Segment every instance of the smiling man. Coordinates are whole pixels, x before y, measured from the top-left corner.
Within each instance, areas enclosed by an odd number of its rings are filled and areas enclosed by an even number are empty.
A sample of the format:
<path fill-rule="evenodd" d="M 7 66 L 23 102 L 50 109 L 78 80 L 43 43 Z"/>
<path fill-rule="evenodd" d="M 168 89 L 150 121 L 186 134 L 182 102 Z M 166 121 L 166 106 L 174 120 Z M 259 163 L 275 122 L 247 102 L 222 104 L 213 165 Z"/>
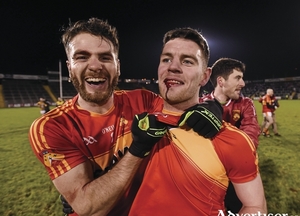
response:
<path fill-rule="evenodd" d="M 203 97 L 202 100 L 212 99 L 214 98 L 218 100 L 223 106 L 223 120 L 230 123 L 243 131 L 250 137 L 257 148 L 258 146 L 258 139 L 260 132 L 260 128 L 257 120 L 257 116 L 255 108 L 253 103 L 251 99 L 246 97 L 242 96 L 241 91 L 245 84 L 243 77 L 245 70 L 245 64 L 235 59 L 227 58 L 221 58 L 214 63 L 212 67 L 212 74 L 210 79 L 212 84 L 214 87 L 214 91 L 210 94 Z M 230 182 L 225 199 L 225 203 L 228 210 L 230 210 L 235 213 L 239 211 L 242 205 L 235 193 L 234 188 Z"/>
<path fill-rule="evenodd" d="M 201 86 L 205 85 L 210 76 L 211 70 L 208 66 L 209 50 L 206 40 L 198 31 L 190 28 L 179 28 L 165 33 L 163 47 L 158 68 L 158 78 L 159 90 L 164 100 L 163 111 L 165 118 L 160 118 L 159 121 L 168 124 L 168 130 L 166 134 L 154 147 L 147 165 L 143 179 L 130 211 L 130 216 L 143 215 L 199 215 L 204 216 L 219 215 L 220 211 L 225 211 L 224 200 L 229 181 L 233 182 L 234 187 L 243 205 L 240 214 L 255 214 L 267 212 L 264 190 L 258 168 L 258 160 L 255 146 L 244 132 L 223 121 L 222 130 L 211 139 L 200 136 L 185 125 L 179 126 L 170 126 L 172 121 L 177 122 L 176 118 L 180 117 L 185 110 L 199 102 L 199 91 Z M 137 130 L 138 126 L 135 121 L 131 126 Z M 235 94 L 238 95 L 241 88 L 240 86 Z M 147 142 L 147 138 L 142 141 Z"/>

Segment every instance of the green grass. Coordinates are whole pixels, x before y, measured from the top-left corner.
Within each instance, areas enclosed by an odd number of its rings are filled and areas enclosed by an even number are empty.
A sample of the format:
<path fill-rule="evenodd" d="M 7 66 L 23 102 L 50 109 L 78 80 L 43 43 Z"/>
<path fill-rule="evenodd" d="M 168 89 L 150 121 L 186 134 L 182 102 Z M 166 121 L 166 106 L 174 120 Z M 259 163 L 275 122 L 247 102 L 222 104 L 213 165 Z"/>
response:
<path fill-rule="evenodd" d="M 28 132 L 30 125 L 35 118 L 39 117 L 39 109 L 35 107 L 33 108 L 14 108 L 0 109 L 1 122 L 0 125 L 0 169 L 1 173 L 0 182 L 1 187 L 0 194 L 0 216 L 19 216 L 23 215 L 30 216 L 34 215 L 45 216 L 62 216 L 61 205 L 58 197 L 58 193 L 55 189 L 43 166 L 35 157 L 30 147 L 28 139 Z M 260 137 L 260 142 L 258 150 L 260 163 L 260 169 L 264 184 L 269 213 L 289 213 L 289 215 L 300 214 L 300 160 L 299 156 L 300 148 L 300 126 L 299 115 L 300 101 L 287 101 L 281 100 L 280 107 L 276 112 L 276 116 L 278 124 L 278 129 L 282 137 L 272 137 L 270 138 Z M 261 109 L 261 104 L 255 102 L 258 114 L 259 124 L 262 120 Z"/>
<path fill-rule="evenodd" d="M 277 137 L 273 136 L 270 138 L 260 136 L 260 143 L 258 148 L 260 168 L 263 180 L 269 212 L 276 213 L 300 214 L 300 159 L 299 155 L 300 149 L 300 125 L 299 116 L 300 101 L 296 100 L 280 100 L 280 107 L 275 111 L 278 128 L 278 131 L 283 137 Z M 255 101 L 256 110 L 257 110 L 260 125 L 262 121 L 261 104 Z"/>
<path fill-rule="evenodd" d="M 63 215 L 59 204 L 58 195 L 43 166 L 35 157 L 30 147 L 28 139 L 28 131 L 31 124 L 34 119 L 40 116 L 38 108 L 34 107 L 35 108 L 14 108 L 0 109 L 1 122 L 0 127 L 0 174 L 1 172 L 0 183 L 1 187 L 0 194 L 0 201 L 1 205 L 0 210 L 0 215 L 5 216 L 19 216 L 23 215 L 30 216 L 36 215 L 43 216 L 56 216 Z"/>

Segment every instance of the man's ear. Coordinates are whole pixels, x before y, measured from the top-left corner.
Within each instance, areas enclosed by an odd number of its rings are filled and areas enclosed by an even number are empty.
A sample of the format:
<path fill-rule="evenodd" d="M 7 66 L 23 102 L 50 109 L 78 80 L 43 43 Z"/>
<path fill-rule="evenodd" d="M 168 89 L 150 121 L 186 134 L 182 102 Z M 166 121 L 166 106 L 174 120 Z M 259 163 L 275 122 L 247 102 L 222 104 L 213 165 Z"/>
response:
<path fill-rule="evenodd" d="M 212 72 L 211 67 L 207 67 L 204 73 L 203 74 L 200 84 L 200 86 L 205 86 L 209 80 Z"/>
<path fill-rule="evenodd" d="M 118 58 L 117 69 L 117 74 L 119 77 L 121 73 L 120 72 L 120 60 Z"/>
<path fill-rule="evenodd" d="M 222 76 L 218 76 L 220 77 L 217 77 L 217 86 L 223 87 L 223 83 L 224 79 Z"/>
<path fill-rule="evenodd" d="M 70 64 L 68 60 L 66 60 L 66 65 L 68 69 L 70 75 L 70 70 L 71 72 L 70 68 Z"/>
<path fill-rule="evenodd" d="M 71 71 L 70 64 L 68 60 L 66 60 L 66 64 L 69 74 L 69 81 L 70 83 L 70 79 L 72 75 L 71 76 Z"/>

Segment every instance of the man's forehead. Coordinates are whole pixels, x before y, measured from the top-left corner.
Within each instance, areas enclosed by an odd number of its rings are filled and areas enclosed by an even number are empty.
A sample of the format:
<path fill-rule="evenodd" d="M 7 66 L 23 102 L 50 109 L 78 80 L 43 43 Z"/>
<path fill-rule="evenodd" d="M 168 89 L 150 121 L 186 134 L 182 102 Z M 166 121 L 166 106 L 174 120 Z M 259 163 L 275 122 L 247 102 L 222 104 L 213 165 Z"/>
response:
<path fill-rule="evenodd" d="M 99 49 L 99 48 L 112 51 L 113 47 L 111 42 L 108 40 L 99 36 L 92 35 L 87 33 L 81 33 L 74 37 L 70 42 L 68 46 L 69 46 L 69 50 L 74 50 L 83 49 L 83 50 L 87 49 L 91 49 L 91 50 L 95 49 Z"/>
<path fill-rule="evenodd" d="M 201 57 L 201 50 L 197 43 L 191 40 L 180 38 L 176 38 L 171 40 L 166 43 L 163 49 L 163 54 L 166 53 L 171 53 L 175 52 L 177 53 L 184 54 L 195 55 Z"/>
<path fill-rule="evenodd" d="M 233 69 L 232 75 L 233 74 L 234 75 L 238 75 L 243 76 L 243 72 L 238 69 Z"/>

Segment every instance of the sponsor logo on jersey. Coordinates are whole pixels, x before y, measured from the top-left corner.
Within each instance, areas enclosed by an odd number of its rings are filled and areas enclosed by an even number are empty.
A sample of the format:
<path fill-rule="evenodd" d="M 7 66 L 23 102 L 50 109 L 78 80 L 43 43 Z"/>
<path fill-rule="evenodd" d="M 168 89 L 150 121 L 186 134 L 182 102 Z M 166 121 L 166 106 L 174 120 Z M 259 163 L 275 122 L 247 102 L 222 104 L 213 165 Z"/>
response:
<path fill-rule="evenodd" d="M 88 138 L 84 137 L 83 136 L 83 140 L 87 146 L 91 144 L 93 144 L 98 141 L 93 137 L 91 136 L 86 137 Z"/>
<path fill-rule="evenodd" d="M 102 134 L 104 134 L 114 131 L 114 127 L 115 129 L 114 125 L 112 125 L 107 127 L 106 127 L 102 129 Z"/>

